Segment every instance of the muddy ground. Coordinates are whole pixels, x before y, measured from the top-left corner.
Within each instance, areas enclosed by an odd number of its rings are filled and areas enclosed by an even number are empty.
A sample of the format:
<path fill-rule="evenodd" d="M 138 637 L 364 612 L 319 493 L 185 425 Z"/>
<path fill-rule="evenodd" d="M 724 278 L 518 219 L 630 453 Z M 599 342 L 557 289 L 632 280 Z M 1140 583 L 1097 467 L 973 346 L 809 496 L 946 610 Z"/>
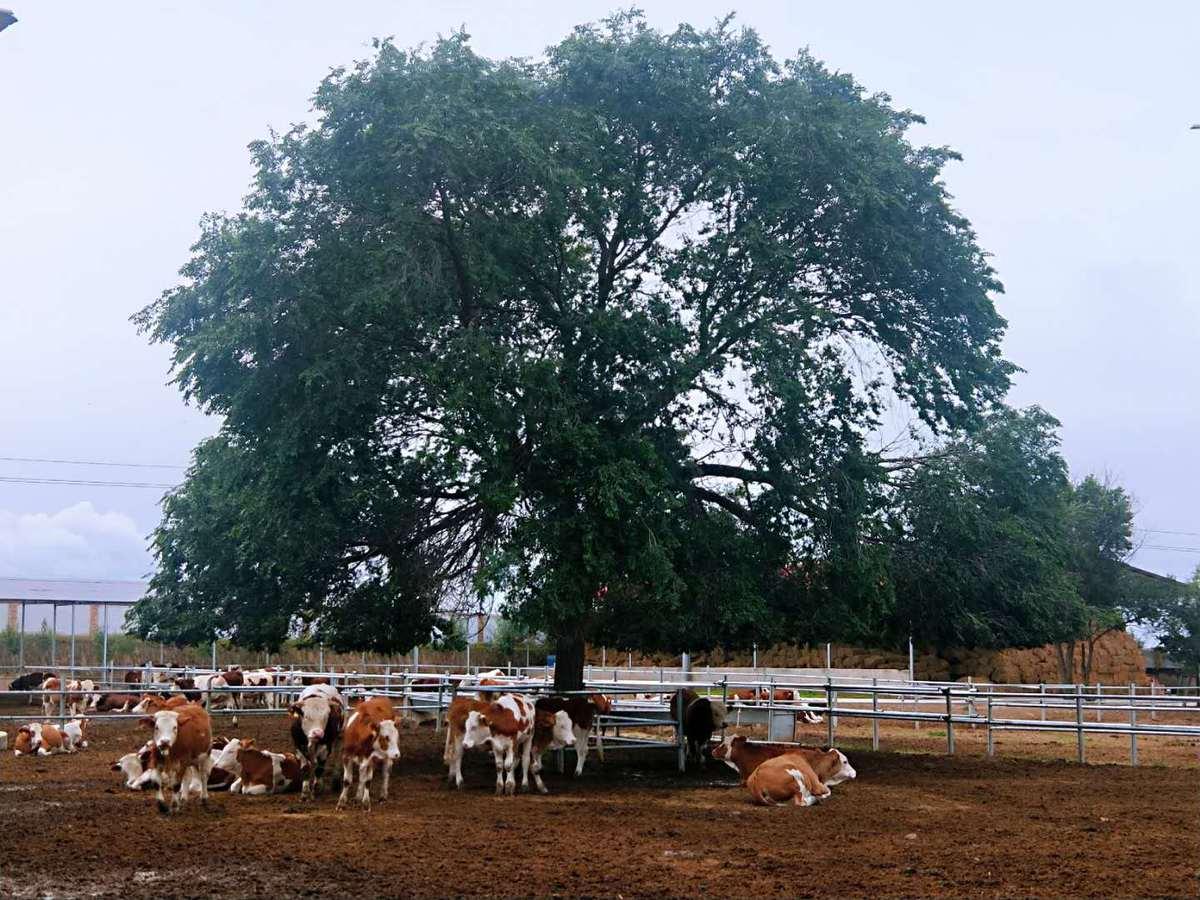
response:
<path fill-rule="evenodd" d="M 1171 766 L 1078 765 L 1063 762 L 851 750 L 859 780 L 838 786 L 829 802 L 811 809 L 753 807 L 731 771 L 710 763 L 707 773 L 674 774 L 664 754 L 636 760 L 614 753 L 579 779 L 556 774 L 548 759 L 550 795 L 496 799 L 490 758 L 469 759 L 466 788 L 459 794 L 442 786 L 439 741 L 426 730 L 406 733 L 390 803 L 338 813 L 328 793 L 312 805 L 291 796 L 249 798 L 215 794 L 208 809 L 195 805 L 168 819 L 155 812 L 152 795 L 127 791 L 108 764 L 143 740 L 131 722 L 97 721 L 92 748 L 74 756 L 0 758 L 0 897 L 252 897 L 450 895 L 741 896 L 1196 896 L 1200 885 L 1200 776 L 1196 769 Z M 244 717 L 236 730 L 218 718 L 217 732 L 255 737 L 261 746 L 288 750 L 285 722 L 274 714 L 268 719 Z"/>

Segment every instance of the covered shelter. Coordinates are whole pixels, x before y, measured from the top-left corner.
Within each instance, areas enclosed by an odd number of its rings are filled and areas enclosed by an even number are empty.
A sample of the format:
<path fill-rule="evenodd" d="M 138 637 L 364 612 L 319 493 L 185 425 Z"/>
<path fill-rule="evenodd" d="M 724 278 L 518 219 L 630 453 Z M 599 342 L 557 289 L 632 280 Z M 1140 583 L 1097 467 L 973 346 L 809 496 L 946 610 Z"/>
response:
<path fill-rule="evenodd" d="M 148 582 L 141 580 L 118 580 L 59 578 L 37 579 L 0 577 L 0 603 L 8 603 L 8 627 L 19 632 L 18 663 L 23 670 L 25 661 L 25 638 L 27 613 L 30 608 L 46 607 L 50 608 L 51 666 L 57 666 L 58 609 L 68 607 L 70 615 L 70 666 L 75 666 L 75 644 L 79 607 L 87 607 L 89 612 L 88 634 L 99 629 L 103 634 L 103 660 L 106 668 L 107 660 L 110 607 L 129 608 L 146 593 Z"/>

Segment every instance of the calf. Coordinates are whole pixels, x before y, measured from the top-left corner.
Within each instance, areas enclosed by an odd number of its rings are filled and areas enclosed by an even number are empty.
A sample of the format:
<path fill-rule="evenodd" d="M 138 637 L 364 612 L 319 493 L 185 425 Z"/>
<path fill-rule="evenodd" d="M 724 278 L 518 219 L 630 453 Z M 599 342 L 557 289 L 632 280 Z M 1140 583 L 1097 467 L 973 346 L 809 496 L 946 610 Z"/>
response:
<path fill-rule="evenodd" d="M 165 709 L 141 720 L 142 724 L 153 729 L 153 743 L 156 754 L 159 783 L 157 801 L 159 810 L 164 813 L 178 809 L 183 799 L 182 795 L 171 796 L 175 784 L 184 785 L 189 774 L 194 772 L 199 781 L 201 801 L 207 804 L 208 796 L 207 780 L 213 763 L 210 754 L 212 740 L 210 719 L 207 711 L 197 704 L 190 703 L 173 709 Z"/>
<path fill-rule="evenodd" d="M 537 790 L 543 794 L 549 793 L 540 776 L 542 766 L 542 757 L 545 751 L 569 747 L 576 744 L 576 731 L 568 712 L 560 709 L 554 712 L 541 708 L 540 702 L 535 708 L 534 730 L 530 755 L 532 770 L 532 774 Z"/>
<path fill-rule="evenodd" d="M 516 784 L 514 771 L 519 757 L 524 770 L 523 788 L 529 789 L 530 761 L 535 713 L 534 703 L 521 695 L 507 694 L 488 704 L 486 709 L 473 709 L 468 713 L 464 726 L 462 747 L 469 750 L 490 743 L 495 761 L 497 775 L 496 792 L 498 796 L 515 794 Z"/>
<path fill-rule="evenodd" d="M 224 675 L 219 673 L 196 675 L 194 679 L 194 686 L 201 696 L 201 704 L 209 708 L 217 708 L 218 702 L 221 708 L 226 708 L 232 705 L 237 707 L 236 696 L 224 690 L 228 687 L 229 683 Z M 236 677 L 240 678 L 240 671 Z M 218 695 L 216 691 L 223 691 Z"/>
<path fill-rule="evenodd" d="M 131 685 L 142 685 L 142 674 L 141 670 L 134 669 L 126 672 L 123 678 L 123 683 Z"/>
<path fill-rule="evenodd" d="M 59 707 L 60 696 L 61 680 L 51 674 L 40 686 L 44 692 L 42 698 L 43 713 L 47 718 L 55 715 Z"/>
<path fill-rule="evenodd" d="M 231 688 L 239 688 L 245 685 L 244 673 L 240 669 L 240 667 L 232 666 L 226 669 L 221 675 L 224 680 L 226 685 Z M 240 692 L 235 690 L 230 692 L 229 699 L 235 708 L 242 708 L 243 704 L 243 696 Z"/>
<path fill-rule="evenodd" d="M 257 687 L 268 688 L 273 686 L 275 682 L 275 673 L 269 670 L 262 669 L 241 673 L 246 687 Z M 242 696 L 243 705 L 255 704 L 268 708 L 275 708 L 275 694 L 269 691 L 262 693 L 247 693 Z"/>
<path fill-rule="evenodd" d="M 742 783 L 765 761 L 779 756 L 798 753 L 805 756 L 824 785 L 833 786 L 856 777 L 856 773 L 843 753 L 833 748 L 824 751 L 816 748 L 777 743 L 751 742 L 741 735 L 730 735 L 712 751 L 712 757 L 722 761 L 738 772 Z"/>
<path fill-rule="evenodd" d="M 298 700 L 289 707 L 292 724 L 291 734 L 296 748 L 308 762 L 311 768 L 302 788 L 302 799 L 312 799 L 323 777 L 326 763 L 333 754 L 341 739 L 345 701 L 336 689 L 326 684 L 315 684 L 305 688 Z"/>
<path fill-rule="evenodd" d="M 745 783 L 754 803 L 764 805 L 776 805 L 792 801 L 795 805 L 810 806 L 828 797 L 831 791 L 820 779 L 804 754 L 792 752 L 766 760 L 753 771 Z"/>
<path fill-rule="evenodd" d="M 714 732 L 724 727 L 728 709 L 723 702 L 700 696 L 690 689 L 685 688 L 675 694 L 672 709 L 678 717 L 682 707 L 683 730 L 686 743 L 686 757 L 696 758 L 703 769 L 705 763 L 705 752 Z"/>
<path fill-rule="evenodd" d="M 94 702 L 97 695 L 94 682 L 89 679 L 73 680 L 67 683 L 65 705 L 69 715 L 74 717 L 79 715 Z"/>
<path fill-rule="evenodd" d="M 391 702 L 386 697 L 368 698 L 359 704 L 347 722 L 343 742 L 343 788 L 338 801 L 338 809 L 343 808 L 348 800 L 356 777 L 359 783 L 359 799 L 365 809 L 370 809 L 370 783 L 377 768 L 382 772 L 380 802 L 387 800 L 391 766 L 399 759 L 397 717 Z"/>

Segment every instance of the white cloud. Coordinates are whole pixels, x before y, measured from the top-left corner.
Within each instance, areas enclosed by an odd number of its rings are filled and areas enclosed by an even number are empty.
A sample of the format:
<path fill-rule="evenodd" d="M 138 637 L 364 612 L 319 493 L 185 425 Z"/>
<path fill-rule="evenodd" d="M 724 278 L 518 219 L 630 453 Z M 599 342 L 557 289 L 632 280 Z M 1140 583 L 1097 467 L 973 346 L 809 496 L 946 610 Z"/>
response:
<path fill-rule="evenodd" d="M 31 577 L 139 578 L 146 574 L 152 566 L 145 538 L 132 518 L 122 513 L 98 511 L 90 502 L 84 501 L 52 513 L 19 514 L 0 508 L 0 576 Z"/>

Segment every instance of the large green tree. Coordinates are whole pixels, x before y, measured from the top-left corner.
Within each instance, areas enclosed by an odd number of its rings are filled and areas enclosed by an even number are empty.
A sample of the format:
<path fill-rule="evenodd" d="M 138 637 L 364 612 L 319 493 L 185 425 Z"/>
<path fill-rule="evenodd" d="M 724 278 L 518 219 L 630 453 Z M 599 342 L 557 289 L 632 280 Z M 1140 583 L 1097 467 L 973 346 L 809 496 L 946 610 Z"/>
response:
<path fill-rule="evenodd" d="M 585 641 L 609 638 L 644 644 L 737 643 L 774 617 L 819 618 L 818 594 L 780 590 L 780 572 L 834 570 L 846 586 L 860 586 L 862 567 L 849 565 L 870 497 L 888 470 L 866 442 L 888 397 L 907 405 L 935 432 L 968 429 L 1006 392 L 1012 367 L 999 353 L 1003 327 L 991 295 L 1000 289 L 967 221 L 952 208 L 940 175 L 952 151 L 912 144 L 906 132 L 920 118 L 805 55 L 777 63 L 752 31 L 718 26 L 659 33 L 631 12 L 575 31 L 538 61 L 492 61 L 476 55 L 462 33 L 409 53 L 383 41 L 370 59 L 330 75 L 315 93 L 316 123 L 253 145 L 257 177 L 240 214 L 208 217 L 181 282 L 139 314 L 139 326 L 174 349 L 175 376 L 186 397 L 224 420 L 220 434 L 202 446 L 154 536 L 158 573 L 130 621 L 139 632 L 180 640 L 216 630 L 246 644 L 269 644 L 302 630 L 343 646 L 401 649 L 423 639 L 451 605 L 503 588 L 509 615 L 552 636 L 561 688 L 579 684 Z"/>

